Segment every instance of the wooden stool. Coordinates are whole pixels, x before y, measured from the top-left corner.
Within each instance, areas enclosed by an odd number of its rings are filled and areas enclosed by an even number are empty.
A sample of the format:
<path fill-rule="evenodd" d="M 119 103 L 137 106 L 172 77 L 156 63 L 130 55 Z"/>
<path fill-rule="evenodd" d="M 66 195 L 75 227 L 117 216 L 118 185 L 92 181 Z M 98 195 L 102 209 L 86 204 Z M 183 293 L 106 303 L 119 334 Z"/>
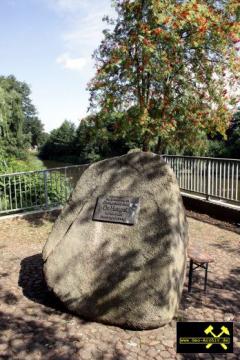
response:
<path fill-rule="evenodd" d="M 207 282 L 208 268 L 208 264 L 214 261 L 212 257 L 207 254 L 209 253 L 204 252 L 199 249 L 190 247 L 187 252 L 188 253 L 188 257 L 190 261 L 189 272 L 188 292 L 190 292 L 192 287 L 192 279 L 193 271 L 198 268 L 200 267 L 204 269 L 205 269 L 204 289 L 204 292 L 206 292 Z"/>

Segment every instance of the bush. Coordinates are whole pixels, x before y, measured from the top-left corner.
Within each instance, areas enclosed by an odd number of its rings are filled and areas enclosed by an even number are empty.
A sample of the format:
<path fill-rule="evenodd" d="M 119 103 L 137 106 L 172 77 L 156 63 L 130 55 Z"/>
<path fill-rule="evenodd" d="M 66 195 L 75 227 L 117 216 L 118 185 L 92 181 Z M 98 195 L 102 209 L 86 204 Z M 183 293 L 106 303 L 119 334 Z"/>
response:
<path fill-rule="evenodd" d="M 18 175 L 12 175 L 0 177 L 0 210 L 8 211 L 20 209 L 26 209 L 31 210 L 47 206 L 57 206 L 65 203 L 70 193 L 71 188 L 69 180 L 62 174 L 55 172 L 52 176 L 42 172 L 35 172 Z M 47 198 L 45 194 L 45 188 L 47 191 Z"/>
<path fill-rule="evenodd" d="M 39 171 L 39 163 L 32 160 L 31 156 L 28 157 L 27 161 L 23 161 L 12 158 L 5 160 L 3 153 L 0 153 L 0 174 L 8 174 L 10 175 L 0 176 L 0 211 L 13 211 L 19 209 L 26 209 L 30 210 L 45 206 L 47 201 L 48 205 L 55 206 L 65 203 L 70 193 L 71 189 L 70 181 L 62 174 L 56 171 L 53 171 L 46 173 Z M 45 189 L 47 189 L 47 200 L 45 196 Z M 22 175 L 21 172 L 27 173 Z M 16 175 L 13 173 L 19 173 Z"/>
<path fill-rule="evenodd" d="M 207 156 L 212 157 L 218 157 L 220 158 L 229 157 L 229 149 L 227 149 L 225 142 L 226 141 L 220 140 L 209 140 L 208 145 Z"/>

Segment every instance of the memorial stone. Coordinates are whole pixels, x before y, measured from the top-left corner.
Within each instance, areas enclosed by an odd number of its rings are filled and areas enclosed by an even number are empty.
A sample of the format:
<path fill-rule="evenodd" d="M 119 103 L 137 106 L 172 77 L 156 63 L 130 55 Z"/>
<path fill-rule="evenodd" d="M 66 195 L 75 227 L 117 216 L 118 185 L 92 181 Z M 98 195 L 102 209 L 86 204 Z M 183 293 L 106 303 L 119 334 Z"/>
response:
<path fill-rule="evenodd" d="M 155 328 L 171 321 L 178 309 L 184 281 L 186 264 L 187 228 L 185 213 L 178 185 L 174 173 L 159 155 L 139 151 L 92 164 L 81 176 L 71 197 L 55 224 L 43 251 L 44 271 L 47 284 L 66 306 L 71 311 L 86 319 L 137 329 Z"/>

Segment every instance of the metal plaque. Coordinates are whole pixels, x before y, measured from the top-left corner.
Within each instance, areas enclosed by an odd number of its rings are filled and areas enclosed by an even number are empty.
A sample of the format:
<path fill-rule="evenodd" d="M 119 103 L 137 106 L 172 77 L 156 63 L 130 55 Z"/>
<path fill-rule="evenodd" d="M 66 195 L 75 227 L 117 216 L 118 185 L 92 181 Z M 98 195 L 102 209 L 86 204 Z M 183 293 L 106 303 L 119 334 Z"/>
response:
<path fill-rule="evenodd" d="M 136 197 L 127 197 L 105 196 L 98 197 L 96 206 L 93 217 L 93 220 L 108 222 L 113 223 L 120 223 L 129 225 L 133 225 L 137 223 L 137 219 L 140 208 L 140 199 Z"/>

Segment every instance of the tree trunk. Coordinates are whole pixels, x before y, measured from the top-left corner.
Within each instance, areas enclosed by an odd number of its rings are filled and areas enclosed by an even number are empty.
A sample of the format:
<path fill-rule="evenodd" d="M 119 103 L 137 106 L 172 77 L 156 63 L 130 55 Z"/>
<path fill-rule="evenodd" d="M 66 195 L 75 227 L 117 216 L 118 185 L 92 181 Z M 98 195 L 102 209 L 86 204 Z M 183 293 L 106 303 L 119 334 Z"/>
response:
<path fill-rule="evenodd" d="M 150 151 L 149 140 L 146 136 L 143 141 L 143 147 L 142 148 L 144 152 L 146 152 Z"/>
<path fill-rule="evenodd" d="M 155 148 L 155 153 L 160 154 L 162 154 L 164 149 L 164 145 L 162 141 L 161 142 L 161 138 L 159 135 L 157 144 Z"/>

